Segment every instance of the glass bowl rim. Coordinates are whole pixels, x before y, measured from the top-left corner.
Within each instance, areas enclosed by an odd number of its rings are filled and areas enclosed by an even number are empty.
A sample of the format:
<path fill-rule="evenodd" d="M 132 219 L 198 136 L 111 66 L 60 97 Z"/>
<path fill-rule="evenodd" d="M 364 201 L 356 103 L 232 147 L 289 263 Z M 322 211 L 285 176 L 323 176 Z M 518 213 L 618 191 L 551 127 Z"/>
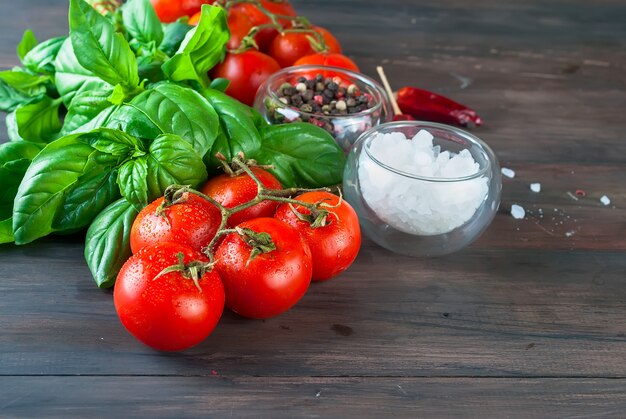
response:
<path fill-rule="evenodd" d="M 365 74 L 342 68 L 333 66 L 317 65 L 303 65 L 286 67 L 271 75 L 264 83 L 265 89 L 270 97 L 274 100 L 277 106 L 283 109 L 289 109 L 300 114 L 315 118 L 325 118 L 340 119 L 367 116 L 379 110 L 382 110 L 385 102 L 389 102 L 389 98 L 381 85 L 375 80 Z M 274 90 L 270 88 L 273 83 L 287 74 L 292 73 L 296 76 L 298 72 L 318 70 L 325 71 L 333 71 L 345 74 L 372 88 L 378 95 L 376 102 L 372 107 L 356 113 L 343 115 L 327 115 L 316 113 L 303 111 L 299 109 L 295 109 L 290 105 L 285 104 L 279 100 L 278 96 Z M 257 94 L 262 94 L 261 89 Z"/>
<path fill-rule="evenodd" d="M 476 136 L 462 129 L 450 125 L 426 121 L 395 121 L 377 125 L 362 133 L 353 146 L 353 151 L 360 143 L 364 143 L 363 148 L 370 159 L 379 166 L 385 169 L 402 176 L 418 180 L 437 183 L 461 182 L 478 178 L 487 174 L 491 169 L 496 159 L 495 153 L 485 142 Z M 487 157 L 487 164 L 477 172 L 470 175 L 459 177 L 452 177 L 444 178 L 423 176 L 397 169 L 382 162 L 371 154 L 368 145 L 367 140 L 373 138 L 373 134 L 385 129 L 395 127 L 418 127 L 440 129 L 461 137 L 479 148 Z"/>

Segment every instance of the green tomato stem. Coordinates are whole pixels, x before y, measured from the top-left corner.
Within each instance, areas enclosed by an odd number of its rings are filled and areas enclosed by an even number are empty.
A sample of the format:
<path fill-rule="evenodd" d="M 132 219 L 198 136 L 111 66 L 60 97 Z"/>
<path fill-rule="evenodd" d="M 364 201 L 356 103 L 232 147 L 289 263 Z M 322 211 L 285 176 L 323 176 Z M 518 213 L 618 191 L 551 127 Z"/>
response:
<path fill-rule="evenodd" d="M 215 235 L 208 245 L 203 249 L 203 253 L 209 258 L 211 264 L 215 263 L 215 246 L 221 237 L 231 233 L 240 233 L 235 229 L 231 229 L 227 228 L 229 218 L 234 214 L 252 207 L 264 201 L 272 201 L 305 207 L 310 213 L 311 220 L 320 220 L 325 218 L 329 211 L 321 207 L 316 203 L 306 203 L 292 198 L 292 197 L 306 192 L 319 191 L 331 192 L 329 188 L 304 189 L 300 188 L 274 189 L 265 187 L 250 167 L 250 162 L 254 163 L 254 161 L 245 161 L 244 156 L 240 155 L 232 158 L 232 165 L 239 168 L 240 172 L 246 173 L 257 185 L 257 194 L 255 198 L 249 201 L 231 208 L 227 208 L 214 199 L 188 186 L 182 185 L 172 185 L 168 187 L 165 193 L 169 205 L 174 204 L 186 193 L 192 193 L 206 200 L 215 206 L 221 212 L 221 222 Z"/>

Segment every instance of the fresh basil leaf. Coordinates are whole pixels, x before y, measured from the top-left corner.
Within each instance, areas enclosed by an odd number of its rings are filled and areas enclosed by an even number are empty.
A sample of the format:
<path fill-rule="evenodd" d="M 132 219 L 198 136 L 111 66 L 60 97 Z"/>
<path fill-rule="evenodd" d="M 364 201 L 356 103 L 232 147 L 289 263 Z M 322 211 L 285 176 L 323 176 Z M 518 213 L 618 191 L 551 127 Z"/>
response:
<path fill-rule="evenodd" d="M 118 171 L 114 166 L 114 159 L 108 157 L 109 162 L 91 162 L 91 168 L 78 178 L 74 187 L 63 200 L 62 208 L 55 218 L 52 227 L 54 231 L 66 231 L 84 228 L 108 205 L 120 197 L 119 190 L 116 183 Z"/>
<path fill-rule="evenodd" d="M 137 139 L 121 131 L 107 128 L 101 128 L 79 135 L 78 140 L 89 145 L 100 152 L 114 156 L 123 160 L 130 157 L 146 154 L 141 149 L 142 145 Z"/>
<path fill-rule="evenodd" d="M 102 128 L 77 136 L 78 141 L 88 144 L 97 151 L 90 156 L 85 167 L 84 172 L 77 180 L 71 191 L 67 194 L 63 202 L 63 209 L 56 217 L 51 227 L 56 231 L 63 231 L 79 229 L 88 225 L 98 213 L 121 195 L 116 182 L 118 175 L 118 167 L 128 158 L 136 154 L 140 145 L 136 139 L 122 132 L 104 128 Z"/>
<path fill-rule="evenodd" d="M 137 115 L 137 112 L 127 114 L 134 119 L 142 117 L 150 121 L 159 129 L 160 133 L 169 133 L 178 135 L 185 141 L 192 145 L 198 154 L 202 156 L 211 148 L 216 138 L 219 127 L 218 116 L 213 106 L 198 93 L 190 89 L 171 83 L 163 83 L 157 85 L 134 98 L 129 104 L 144 116 Z M 143 138 L 156 138 L 143 134 Z M 136 135 L 133 131 L 129 133 Z"/>
<path fill-rule="evenodd" d="M 16 90 L 30 94 L 37 94 L 45 91 L 45 84 L 51 79 L 47 76 L 32 75 L 23 71 L 14 71 L 9 70 L 0 72 L 0 79 Z"/>
<path fill-rule="evenodd" d="M 162 81 L 166 79 L 161 67 L 162 65 L 162 61 L 158 61 L 155 56 L 142 56 L 138 58 L 138 69 L 139 75 L 142 80 L 147 80 L 151 83 L 156 83 Z"/>
<path fill-rule="evenodd" d="M 252 118 L 253 114 L 250 108 L 220 91 L 211 89 L 207 89 L 203 91 L 203 95 L 218 113 L 220 126 L 220 132 L 214 144 L 209 153 L 203 157 L 208 167 L 218 168 L 221 167 L 221 162 L 214 156 L 219 152 L 225 156 L 228 162 L 237 154 L 242 153 L 246 156 L 251 157 L 257 153 L 261 146 L 261 137 Z"/>
<path fill-rule="evenodd" d="M 123 7 L 122 12 L 123 22 L 129 34 L 135 39 L 144 44 L 154 42 L 157 46 L 163 41 L 163 31 L 160 20 L 157 16 L 155 11 L 149 0 L 129 0 Z"/>
<path fill-rule="evenodd" d="M 322 129 L 307 123 L 291 123 L 280 125 L 273 125 L 266 128 L 262 131 L 262 146 L 259 152 L 254 157 L 259 164 L 273 166 L 268 170 L 275 175 L 284 187 L 299 187 L 314 188 L 334 185 L 341 182 L 345 163 L 344 153 L 329 133 Z"/>
<path fill-rule="evenodd" d="M 252 119 L 255 126 L 259 131 L 260 132 L 270 125 L 268 121 L 254 108 L 250 107 L 249 110 Z"/>
<path fill-rule="evenodd" d="M 148 203 L 148 188 L 147 184 L 148 168 L 148 156 L 143 156 L 136 159 L 130 160 L 123 164 L 120 169 L 117 181 L 121 193 L 126 199 L 137 211 L 141 211 Z"/>
<path fill-rule="evenodd" d="M 47 142 L 55 138 L 56 134 L 60 132 L 62 126 L 59 116 L 59 112 L 60 100 L 54 100 L 45 95 L 41 101 L 18 107 L 15 112 L 15 119 L 19 136 L 26 141 L 39 142 Z"/>
<path fill-rule="evenodd" d="M 92 119 L 83 125 L 70 131 L 65 132 L 65 134 L 83 133 L 92 131 L 99 128 L 107 126 L 107 123 L 111 117 L 120 107 L 118 106 L 111 106 L 106 108 L 105 108 Z"/>
<path fill-rule="evenodd" d="M 117 84 L 114 88 L 110 95 L 107 98 L 109 102 L 115 105 L 121 105 L 124 101 L 126 95 L 125 94 L 124 89 L 121 84 Z"/>
<path fill-rule="evenodd" d="M 0 79 L 0 111 L 9 112 L 13 112 L 19 105 L 25 105 L 43 98 L 45 94 L 45 87 L 41 86 L 39 93 L 34 93 L 22 92 L 8 85 L 5 81 Z"/>
<path fill-rule="evenodd" d="M 214 78 L 210 83 L 209 88 L 224 92 L 226 91 L 230 84 L 230 80 L 229 80 L 225 78 Z"/>
<path fill-rule="evenodd" d="M 24 141 L 19 135 L 18 131 L 17 126 L 15 111 L 14 111 L 7 114 L 5 120 L 7 131 L 7 135 L 10 141 L 13 142 L 20 141 Z"/>
<path fill-rule="evenodd" d="M 169 60 L 163 64 L 163 70 L 170 80 L 176 81 L 195 80 L 205 87 L 209 85 L 207 72 L 224 58 L 226 51 L 226 44 L 230 36 L 225 13 L 223 8 L 209 5 L 203 5 L 201 11 L 201 17 L 198 25 L 187 33 L 177 53 Z"/>
<path fill-rule="evenodd" d="M 78 61 L 74 52 L 71 40 L 68 38 L 63 43 L 56 57 L 54 66 L 56 70 L 55 75 L 55 85 L 65 105 L 69 108 L 73 97 L 83 92 L 112 91 L 113 87 L 112 85 L 102 80 L 92 72 L 84 68 Z"/>
<path fill-rule="evenodd" d="M 0 74 L 0 110 L 7 112 L 12 112 L 19 106 L 27 105 L 32 102 L 40 100 L 46 95 L 46 84 L 50 79 L 46 76 L 32 75 L 22 71 L 2 71 Z"/>
<path fill-rule="evenodd" d="M 196 153 L 192 147 L 179 136 L 171 134 L 165 134 L 155 139 L 150 146 L 149 152 L 147 156 L 147 180 L 148 200 L 151 201 L 163 195 L 166 188 L 172 184 L 177 184 L 190 185 L 194 188 L 207 179 L 207 175 L 206 168 L 200 156 Z"/>
<path fill-rule="evenodd" d="M 9 243 L 13 242 L 14 238 L 12 228 L 12 218 L 8 218 L 0 221 L 0 244 Z"/>
<path fill-rule="evenodd" d="M 122 198 L 105 208 L 94 220 L 88 230 L 85 241 L 85 258 L 94 279 L 98 286 L 102 288 L 108 288 L 113 286 L 119 271 L 124 263 L 132 254 L 130 247 L 130 233 L 133 222 L 139 212 L 128 202 Z"/>
<path fill-rule="evenodd" d="M 88 163 L 95 153 L 100 153 L 87 144 L 80 142 L 77 134 L 64 137 L 49 144 L 35 157 L 26 172 L 19 187 L 14 201 L 13 216 L 13 228 L 16 244 L 25 244 L 44 236 L 54 231 L 52 224 L 63 205 L 65 197 L 73 188 L 78 180 L 86 171 L 92 169 Z"/>
<path fill-rule="evenodd" d="M 12 216 L 13 204 L 19 185 L 25 173 L 33 158 L 38 154 L 42 147 L 42 145 L 21 141 L 0 144 L 0 181 L 3 185 L 0 189 L 0 220 L 4 220 Z"/>
<path fill-rule="evenodd" d="M 163 25 L 163 30 L 164 36 L 159 49 L 169 56 L 173 56 L 179 48 L 186 35 L 194 26 L 190 25 L 184 20 L 181 19 L 175 22 Z"/>
<path fill-rule="evenodd" d="M 63 128 L 63 132 L 68 133 L 73 132 L 86 124 L 95 118 L 105 109 L 112 106 L 108 99 L 111 93 L 110 89 L 100 91 L 82 91 L 74 97 L 69 107 L 67 114 L 64 119 Z"/>
<path fill-rule="evenodd" d="M 113 85 L 122 84 L 129 92 L 135 90 L 139 84 L 136 59 L 127 41 L 121 33 L 116 33 L 114 25 L 83 0 L 70 0 L 69 21 L 70 37 L 78 62 L 85 68 L 101 79 Z"/>
<path fill-rule="evenodd" d="M 140 109 L 132 105 L 126 104 L 119 107 L 108 116 L 103 126 L 123 131 L 131 135 L 140 138 L 152 140 L 164 132 Z"/>
<path fill-rule="evenodd" d="M 16 50 L 18 57 L 23 63 L 24 58 L 28 52 L 32 50 L 38 43 L 38 42 L 33 32 L 28 28 L 24 33 L 21 40 L 18 44 Z"/>
<path fill-rule="evenodd" d="M 39 44 L 30 50 L 24 57 L 22 61 L 25 67 L 34 72 L 39 73 L 53 74 L 55 70 L 54 62 L 59 51 L 64 42 L 67 38 L 67 36 L 61 36 L 63 37 L 58 37 L 47 40 Z"/>

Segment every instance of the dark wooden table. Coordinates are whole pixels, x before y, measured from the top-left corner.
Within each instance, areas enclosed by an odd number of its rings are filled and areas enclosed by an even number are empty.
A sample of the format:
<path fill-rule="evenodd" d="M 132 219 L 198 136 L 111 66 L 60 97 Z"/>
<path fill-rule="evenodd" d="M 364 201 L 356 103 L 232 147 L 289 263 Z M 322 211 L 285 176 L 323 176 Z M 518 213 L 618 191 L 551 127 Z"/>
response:
<path fill-rule="evenodd" d="M 267 321 L 248 321 L 227 312 L 209 340 L 185 353 L 167 354 L 152 351 L 127 334 L 116 317 L 111 292 L 97 289 L 83 260 L 83 236 L 53 237 L 25 246 L 0 245 L 0 417 L 67 416 L 274 417 L 507 416 L 624 417 L 626 405 L 626 2 L 615 0 L 566 0 L 507 2 L 492 0 L 347 0 L 293 1 L 300 12 L 332 30 L 365 72 L 373 76 L 375 66 L 383 63 L 394 86 L 415 85 L 442 92 L 477 109 L 487 123 L 474 131 L 492 146 L 503 165 L 517 171 L 515 179 L 505 179 L 501 211 L 482 239 L 458 254 L 436 259 L 414 259 L 393 254 L 365 241 L 354 267 L 333 282 L 314 284 L 299 305 L 288 313 Z M 0 68 L 17 64 L 14 48 L 25 28 L 32 27 L 40 39 L 66 33 L 66 0 L 0 1 Z M 507 211 L 514 202 L 527 208 L 526 220 L 514 220 Z M 585 189 L 587 196 L 576 200 L 567 193 Z M 529 191 L 531 181 L 543 184 L 540 194 Z M 611 197 L 610 206 L 600 204 L 602 194 Z"/>

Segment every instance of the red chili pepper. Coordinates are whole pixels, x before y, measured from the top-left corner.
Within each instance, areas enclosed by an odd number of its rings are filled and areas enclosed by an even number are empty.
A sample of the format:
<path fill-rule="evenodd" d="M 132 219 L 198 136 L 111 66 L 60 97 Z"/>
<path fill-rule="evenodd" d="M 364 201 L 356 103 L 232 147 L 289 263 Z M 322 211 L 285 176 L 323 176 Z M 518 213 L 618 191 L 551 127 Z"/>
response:
<path fill-rule="evenodd" d="M 407 114 L 398 114 L 393 116 L 393 121 L 409 121 L 414 120 L 416 119 L 412 116 Z"/>
<path fill-rule="evenodd" d="M 412 87 L 403 87 L 398 91 L 397 98 L 397 103 L 404 114 L 408 114 L 419 120 L 424 120 L 464 126 L 475 125 L 481 125 L 482 121 L 475 111 L 446 97 L 425 90 Z"/>

